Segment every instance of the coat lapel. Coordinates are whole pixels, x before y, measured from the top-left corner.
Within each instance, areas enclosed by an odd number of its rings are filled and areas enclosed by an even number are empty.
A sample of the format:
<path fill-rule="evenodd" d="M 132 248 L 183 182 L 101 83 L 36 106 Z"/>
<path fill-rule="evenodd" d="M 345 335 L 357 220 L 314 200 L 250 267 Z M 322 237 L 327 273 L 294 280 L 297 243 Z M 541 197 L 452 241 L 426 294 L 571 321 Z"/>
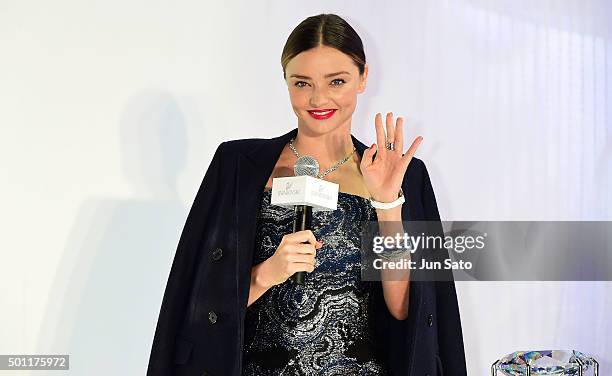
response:
<path fill-rule="evenodd" d="M 236 172 L 235 209 L 237 229 L 236 260 L 236 284 L 240 313 L 241 323 L 244 317 L 248 296 L 255 238 L 256 224 L 264 188 L 284 147 L 297 133 L 297 128 L 294 129 L 281 136 L 264 140 L 251 149 L 239 150 L 238 161 Z M 228 186 L 221 189 L 229 189 Z"/>

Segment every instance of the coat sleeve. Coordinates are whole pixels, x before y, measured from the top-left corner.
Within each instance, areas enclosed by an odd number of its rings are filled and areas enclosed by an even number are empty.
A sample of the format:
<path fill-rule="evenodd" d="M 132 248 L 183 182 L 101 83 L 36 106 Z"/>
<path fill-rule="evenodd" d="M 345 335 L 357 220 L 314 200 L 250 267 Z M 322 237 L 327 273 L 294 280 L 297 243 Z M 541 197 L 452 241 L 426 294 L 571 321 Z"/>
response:
<path fill-rule="evenodd" d="M 450 280 L 440 280 L 436 281 L 436 296 L 438 335 L 439 355 L 445 375 L 460 376 L 467 376 L 462 330 L 456 292 L 454 282 L 451 276 Z M 431 221 L 440 221 L 440 217 L 434 193 L 428 172 L 423 163 L 423 186 L 422 197 L 426 220 Z"/>
<path fill-rule="evenodd" d="M 155 333 L 148 365 L 147 376 L 159 376 L 172 374 L 173 360 L 176 338 L 185 315 L 185 310 L 190 294 L 194 276 L 197 252 L 207 220 L 206 214 L 212 206 L 215 195 L 214 190 L 217 182 L 220 178 L 222 155 L 225 142 L 222 142 L 217 148 L 197 193 L 188 215 L 182 232 L 179 241 L 165 289 Z"/>

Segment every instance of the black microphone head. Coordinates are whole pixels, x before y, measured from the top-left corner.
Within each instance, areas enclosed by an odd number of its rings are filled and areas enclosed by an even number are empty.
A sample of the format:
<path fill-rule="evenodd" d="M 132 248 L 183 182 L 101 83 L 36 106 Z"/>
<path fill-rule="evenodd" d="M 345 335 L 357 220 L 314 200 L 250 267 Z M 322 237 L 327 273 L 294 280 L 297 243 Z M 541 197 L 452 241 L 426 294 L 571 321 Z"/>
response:
<path fill-rule="evenodd" d="M 294 166 L 294 172 L 295 176 L 301 176 L 305 175 L 314 177 L 316 178 L 319 173 L 319 166 L 318 161 L 314 158 L 308 155 L 304 155 L 299 157 L 296 162 Z"/>

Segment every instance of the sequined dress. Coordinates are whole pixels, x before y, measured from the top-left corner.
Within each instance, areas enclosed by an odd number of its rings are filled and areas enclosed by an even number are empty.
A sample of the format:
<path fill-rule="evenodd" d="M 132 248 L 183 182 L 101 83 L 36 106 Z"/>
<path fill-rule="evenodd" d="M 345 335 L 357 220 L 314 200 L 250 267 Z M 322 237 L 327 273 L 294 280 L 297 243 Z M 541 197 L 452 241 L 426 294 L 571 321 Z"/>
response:
<path fill-rule="evenodd" d="M 312 230 L 316 238 L 324 242 L 323 247 L 317 250 L 315 269 L 313 273 L 306 273 L 304 285 L 297 285 L 290 280 L 271 288 L 247 308 L 243 354 L 243 376 L 290 375 L 316 376 L 388 375 L 387 368 L 383 362 L 375 344 L 369 301 L 372 286 L 370 282 L 361 281 L 360 250 L 361 246 L 360 221 L 376 220 L 376 213 L 365 197 L 339 192 L 337 210 L 313 213 Z M 258 221 L 253 266 L 273 255 L 283 235 L 291 233 L 294 215 L 293 210 L 270 204 L 271 190 L 264 191 Z"/>

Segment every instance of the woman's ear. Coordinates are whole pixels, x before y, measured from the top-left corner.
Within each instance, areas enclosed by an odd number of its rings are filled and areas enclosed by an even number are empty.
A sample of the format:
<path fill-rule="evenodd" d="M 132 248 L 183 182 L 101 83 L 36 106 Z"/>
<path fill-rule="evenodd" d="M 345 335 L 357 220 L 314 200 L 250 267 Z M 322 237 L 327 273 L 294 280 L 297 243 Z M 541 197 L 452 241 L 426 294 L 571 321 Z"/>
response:
<path fill-rule="evenodd" d="M 364 73 L 361 75 L 359 77 L 360 83 L 359 81 L 358 93 L 363 93 L 361 92 L 365 91 L 367 80 L 368 70 L 368 66 L 366 63 L 364 66 Z"/>

